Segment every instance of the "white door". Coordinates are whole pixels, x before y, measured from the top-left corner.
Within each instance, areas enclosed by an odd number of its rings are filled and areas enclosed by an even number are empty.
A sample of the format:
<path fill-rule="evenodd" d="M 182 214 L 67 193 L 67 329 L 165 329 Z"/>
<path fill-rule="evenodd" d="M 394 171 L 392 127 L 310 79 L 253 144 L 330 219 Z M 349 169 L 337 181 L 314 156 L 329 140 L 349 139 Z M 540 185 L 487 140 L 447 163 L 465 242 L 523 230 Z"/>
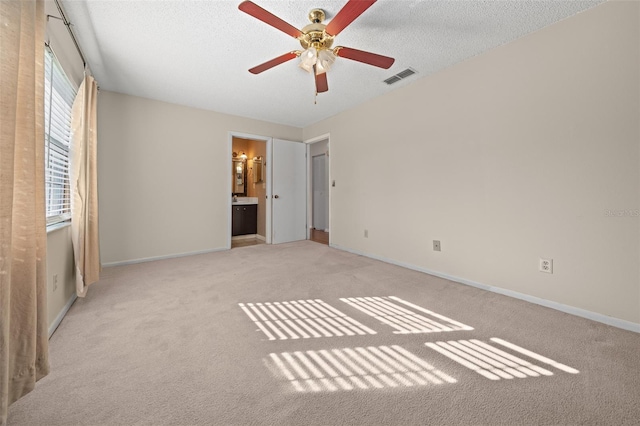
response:
<path fill-rule="evenodd" d="M 271 242 L 275 244 L 301 240 L 306 240 L 306 209 L 307 205 L 306 198 L 306 146 L 302 143 L 273 139 L 272 145 L 271 166 L 272 175 L 271 196 L 272 213 Z"/>
<path fill-rule="evenodd" d="M 327 230 L 327 195 L 326 160 L 326 156 L 322 154 L 313 157 L 312 166 L 312 177 L 313 199 L 312 203 L 313 207 L 313 227 L 317 230 Z"/>

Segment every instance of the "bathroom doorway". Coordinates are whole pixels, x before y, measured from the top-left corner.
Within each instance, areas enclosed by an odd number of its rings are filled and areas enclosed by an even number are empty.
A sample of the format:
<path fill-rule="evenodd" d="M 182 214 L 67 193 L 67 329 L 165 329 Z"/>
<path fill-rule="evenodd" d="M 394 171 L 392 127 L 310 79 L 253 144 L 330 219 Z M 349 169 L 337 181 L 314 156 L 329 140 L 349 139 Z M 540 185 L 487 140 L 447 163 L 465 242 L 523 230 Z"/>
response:
<path fill-rule="evenodd" d="M 267 207 L 266 203 L 267 183 L 266 163 L 267 141 L 250 138 L 232 136 L 232 177 L 231 181 L 232 207 L 231 248 L 242 247 L 266 243 L 267 231 Z"/>

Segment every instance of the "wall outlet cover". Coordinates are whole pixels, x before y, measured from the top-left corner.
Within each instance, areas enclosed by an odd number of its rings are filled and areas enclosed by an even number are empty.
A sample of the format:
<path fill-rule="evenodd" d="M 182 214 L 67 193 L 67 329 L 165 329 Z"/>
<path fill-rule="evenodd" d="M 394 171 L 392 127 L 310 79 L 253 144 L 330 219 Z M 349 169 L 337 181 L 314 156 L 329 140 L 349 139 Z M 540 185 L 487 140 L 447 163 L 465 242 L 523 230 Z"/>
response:
<path fill-rule="evenodd" d="M 441 244 L 439 240 L 433 240 L 433 250 L 436 251 L 441 251 Z"/>
<path fill-rule="evenodd" d="M 553 272 L 553 259 L 549 259 L 541 258 L 539 260 L 539 271 L 542 272 L 552 274 Z"/>

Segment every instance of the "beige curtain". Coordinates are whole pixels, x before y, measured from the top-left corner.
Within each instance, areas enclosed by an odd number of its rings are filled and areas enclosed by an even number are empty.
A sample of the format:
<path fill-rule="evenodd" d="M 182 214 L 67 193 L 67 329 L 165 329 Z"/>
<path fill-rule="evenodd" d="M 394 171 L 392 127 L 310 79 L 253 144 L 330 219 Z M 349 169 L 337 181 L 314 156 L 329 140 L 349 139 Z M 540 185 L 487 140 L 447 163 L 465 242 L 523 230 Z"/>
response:
<path fill-rule="evenodd" d="M 46 240 L 44 176 L 44 5 L 42 0 L 0 0 L 0 424 L 5 425 L 9 405 L 33 389 L 36 381 L 49 373 L 46 297 Z"/>
<path fill-rule="evenodd" d="M 98 223 L 97 170 L 97 84 L 91 76 L 86 74 L 74 101 L 72 113 L 70 156 L 70 179 L 73 196 L 71 200 L 72 219 L 71 223 L 72 239 L 75 259 L 76 291 L 79 297 L 85 297 L 89 285 L 99 280 L 100 265 Z"/>

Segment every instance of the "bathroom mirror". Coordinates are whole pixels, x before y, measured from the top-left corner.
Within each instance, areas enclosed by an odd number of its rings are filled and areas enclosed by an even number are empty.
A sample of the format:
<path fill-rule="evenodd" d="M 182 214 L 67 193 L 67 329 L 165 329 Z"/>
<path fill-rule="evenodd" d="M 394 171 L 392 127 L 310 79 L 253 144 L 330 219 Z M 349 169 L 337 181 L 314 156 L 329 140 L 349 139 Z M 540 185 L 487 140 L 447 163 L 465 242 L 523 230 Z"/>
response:
<path fill-rule="evenodd" d="M 258 156 L 258 157 L 253 158 L 253 182 L 255 183 L 259 183 L 264 181 L 264 166 L 262 156 Z"/>
<path fill-rule="evenodd" d="M 243 196 L 247 196 L 246 179 L 247 175 L 246 160 L 239 158 L 233 158 L 232 163 L 232 195 Z"/>

